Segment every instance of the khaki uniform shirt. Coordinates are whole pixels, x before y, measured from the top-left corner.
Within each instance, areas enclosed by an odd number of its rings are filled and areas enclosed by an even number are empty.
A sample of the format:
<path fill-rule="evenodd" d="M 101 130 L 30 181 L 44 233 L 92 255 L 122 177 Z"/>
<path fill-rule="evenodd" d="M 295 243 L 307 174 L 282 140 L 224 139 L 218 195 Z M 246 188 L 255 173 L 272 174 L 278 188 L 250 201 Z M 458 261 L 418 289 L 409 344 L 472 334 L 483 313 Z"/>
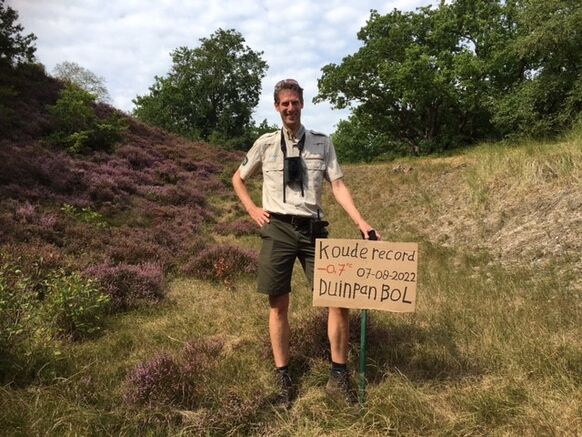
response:
<path fill-rule="evenodd" d="M 297 146 L 304 132 L 306 136 L 303 152 L 301 154 L 303 166 L 303 185 L 304 195 L 302 196 L 300 184 L 296 183 L 283 186 L 284 155 L 281 149 L 281 130 L 263 135 L 257 140 L 247 154 L 245 159 L 239 168 L 241 178 L 245 180 L 261 169 L 263 176 L 262 199 L 262 208 L 270 212 L 302 216 L 317 217 L 318 211 L 323 218 L 322 204 L 321 200 L 323 179 L 331 182 L 344 176 L 337 160 L 334 147 L 329 137 L 321 133 L 305 129 L 302 125 L 293 138 L 284 128 L 287 151 L 287 157 L 299 156 L 299 150 Z M 286 202 L 283 202 L 283 189 L 285 189 Z"/>

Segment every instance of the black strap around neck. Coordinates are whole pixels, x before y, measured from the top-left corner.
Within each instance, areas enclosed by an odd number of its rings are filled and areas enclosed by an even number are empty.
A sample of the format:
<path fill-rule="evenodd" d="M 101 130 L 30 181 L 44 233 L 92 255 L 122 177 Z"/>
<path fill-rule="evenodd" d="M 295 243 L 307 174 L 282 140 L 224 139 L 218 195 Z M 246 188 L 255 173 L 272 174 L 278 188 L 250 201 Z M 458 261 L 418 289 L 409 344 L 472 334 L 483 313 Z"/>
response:
<path fill-rule="evenodd" d="M 285 159 L 287 156 L 287 150 L 285 136 L 284 128 L 282 128 L 281 131 L 281 149 Z M 305 132 L 297 144 L 298 149 L 299 151 L 299 155 L 301 155 L 303 151 L 305 143 L 305 136 L 306 138 Z"/>
<path fill-rule="evenodd" d="M 284 128 L 281 128 L 281 149 L 285 160 L 287 157 L 287 148 L 286 144 Z M 306 135 L 304 131 L 302 136 L 297 145 L 299 152 L 300 157 L 302 153 L 304 148 Z M 283 202 L 286 203 L 286 187 L 285 170 L 283 173 Z M 302 181 L 300 185 L 301 186 L 301 190 L 302 198 L 304 195 L 304 187 Z"/>

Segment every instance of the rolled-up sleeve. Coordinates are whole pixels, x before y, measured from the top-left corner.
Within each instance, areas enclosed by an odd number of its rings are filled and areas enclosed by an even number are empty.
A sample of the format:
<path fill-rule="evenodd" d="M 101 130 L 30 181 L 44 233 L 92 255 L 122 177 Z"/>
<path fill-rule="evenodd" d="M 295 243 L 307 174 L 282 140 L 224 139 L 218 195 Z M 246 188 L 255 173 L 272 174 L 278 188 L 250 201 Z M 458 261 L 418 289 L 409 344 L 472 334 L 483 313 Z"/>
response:
<path fill-rule="evenodd" d="M 243 161 L 239 167 L 239 171 L 240 177 L 244 180 L 250 177 L 260 170 L 262 166 L 262 148 L 260 142 L 256 141 L 252 147 L 247 153 Z"/>

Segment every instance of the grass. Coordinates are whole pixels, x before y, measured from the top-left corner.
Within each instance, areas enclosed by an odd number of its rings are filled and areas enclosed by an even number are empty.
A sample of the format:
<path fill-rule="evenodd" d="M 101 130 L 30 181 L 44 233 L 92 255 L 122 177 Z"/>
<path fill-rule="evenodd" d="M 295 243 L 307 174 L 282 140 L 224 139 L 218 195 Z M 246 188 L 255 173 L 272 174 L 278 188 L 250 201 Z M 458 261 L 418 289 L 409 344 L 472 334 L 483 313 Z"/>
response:
<path fill-rule="evenodd" d="M 582 431 L 582 289 L 579 278 L 580 221 L 561 221 L 562 231 L 569 230 L 569 246 L 559 252 L 543 251 L 556 242 L 549 220 L 572 212 L 567 206 L 576 202 L 581 191 L 581 141 L 546 145 L 526 144 L 512 149 L 488 144 L 458 156 L 401 161 L 387 165 L 345 166 L 347 181 L 365 218 L 379 230 L 386 241 L 417 241 L 420 245 L 418 302 L 416 314 L 370 313 L 367 407 L 359 414 L 328 398 L 323 390 L 327 376 L 325 310 L 313 308 L 302 271 L 296 266 L 291 314 L 294 373 L 300 395 L 288 412 L 269 405 L 275 388 L 266 325 L 267 308 L 264 297 L 254 292 L 254 277 L 238 279 L 230 291 L 217 282 L 175 278 L 164 302 L 109 317 L 104 335 L 89 341 L 62 344 L 55 377 L 21 387 L 0 387 L 0 428 L 4 435 L 267 435 L 279 436 L 490 435 L 579 435 Z M 190 410 L 170 403 L 148 406 L 125 403 L 127 376 L 136 366 L 163 352 L 180 361 L 186 342 L 218 340 L 224 347 L 204 363 L 194 382 L 202 393 Z M 359 238 L 357 230 L 327 192 L 325 201 L 333 238 Z M 564 196 L 544 217 L 531 212 L 549 199 Z M 357 369 L 357 317 L 354 311 L 353 348 L 350 354 L 350 368 Z M 548 229 L 548 235 L 535 234 L 537 228 L 524 226 L 535 218 Z M 257 249 L 258 238 L 250 236 L 239 239 L 237 244 Z M 508 234 L 522 244 L 513 250 L 501 246 Z M 525 255 L 537 250 L 538 258 Z M 400 172 L 396 165 L 412 169 Z M 232 237 L 216 237 L 228 242 Z M 523 238 L 530 231 L 532 239 Z"/>

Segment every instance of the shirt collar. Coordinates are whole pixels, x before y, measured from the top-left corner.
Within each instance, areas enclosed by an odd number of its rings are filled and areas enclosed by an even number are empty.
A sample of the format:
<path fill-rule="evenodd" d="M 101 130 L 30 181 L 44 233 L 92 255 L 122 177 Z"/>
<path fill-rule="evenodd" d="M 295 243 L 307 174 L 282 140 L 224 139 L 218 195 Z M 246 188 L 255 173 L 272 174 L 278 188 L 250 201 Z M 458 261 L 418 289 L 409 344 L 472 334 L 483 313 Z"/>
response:
<path fill-rule="evenodd" d="M 296 144 L 294 143 L 300 142 L 299 141 L 305 132 L 305 129 L 303 125 L 301 125 L 298 130 L 294 134 L 284 127 L 283 130 L 285 134 L 285 138 L 286 142 Z"/>

